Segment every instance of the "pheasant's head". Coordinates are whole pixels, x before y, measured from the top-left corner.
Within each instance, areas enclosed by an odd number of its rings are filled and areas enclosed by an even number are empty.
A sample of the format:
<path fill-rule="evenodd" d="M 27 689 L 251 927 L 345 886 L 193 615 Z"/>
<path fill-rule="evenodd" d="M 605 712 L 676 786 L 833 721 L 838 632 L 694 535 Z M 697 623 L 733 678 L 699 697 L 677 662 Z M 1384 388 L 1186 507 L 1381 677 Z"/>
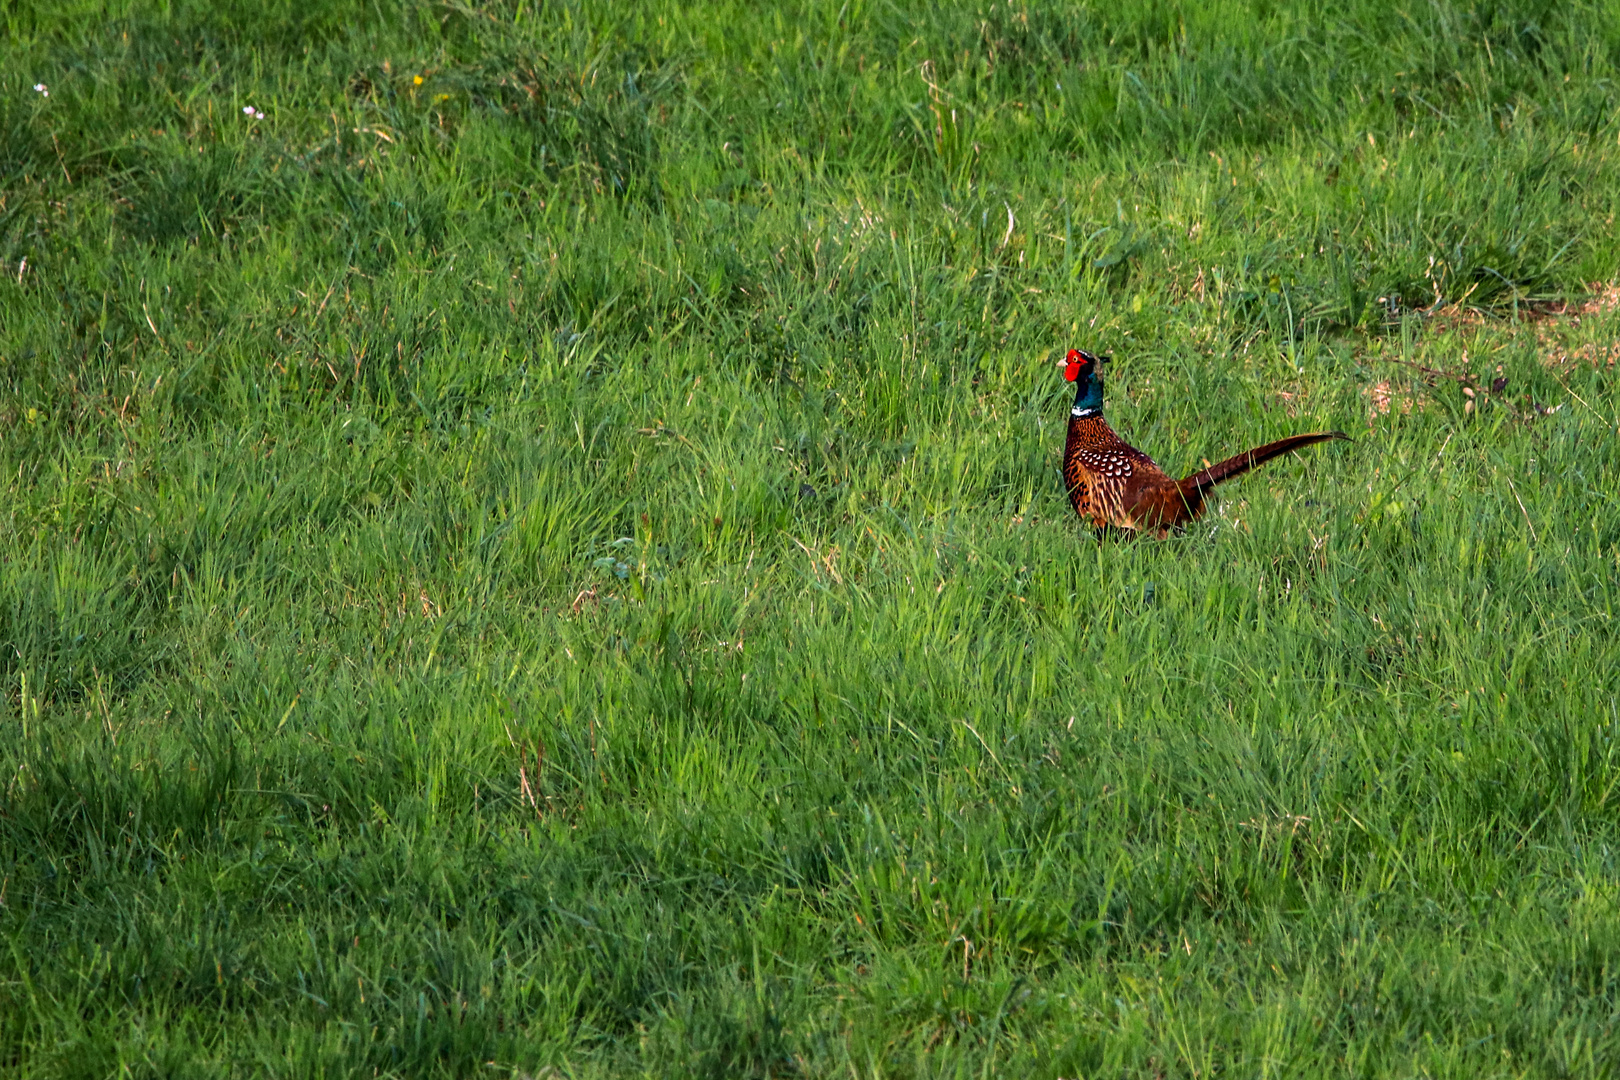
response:
<path fill-rule="evenodd" d="M 1077 392 L 1071 415 L 1078 417 L 1100 415 L 1102 407 L 1102 379 L 1100 373 L 1101 361 L 1095 356 L 1082 350 L 1071 349 L 1067 355 L 1065 371 L 1066 380 L 1076 383 Z"/>

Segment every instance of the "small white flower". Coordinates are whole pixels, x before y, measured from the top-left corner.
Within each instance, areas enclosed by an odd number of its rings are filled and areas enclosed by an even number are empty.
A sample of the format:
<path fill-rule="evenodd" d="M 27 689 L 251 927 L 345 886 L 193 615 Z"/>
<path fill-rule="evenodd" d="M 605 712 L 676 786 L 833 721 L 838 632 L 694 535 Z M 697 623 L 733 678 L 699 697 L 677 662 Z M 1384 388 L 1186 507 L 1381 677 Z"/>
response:
<path fill-rule="evenodd" d="M 265 114 L 261 111 L 255 111 L 254 115 L 255 119 L 261 120 L 265 118 Z"/>
<path fill-rule="evenodd" d="M 44 96 L 49 97 L 49 92 L 48 87 L 43 83 L 36 83 L 33 87 L 34 90 Z"/>
<path fill-rule="evenodd" d="M 243 107 L 242 111 L 244 115 L 251 116 L 254 114 L 255 110 L 254 106 L 248 105 Z"/>

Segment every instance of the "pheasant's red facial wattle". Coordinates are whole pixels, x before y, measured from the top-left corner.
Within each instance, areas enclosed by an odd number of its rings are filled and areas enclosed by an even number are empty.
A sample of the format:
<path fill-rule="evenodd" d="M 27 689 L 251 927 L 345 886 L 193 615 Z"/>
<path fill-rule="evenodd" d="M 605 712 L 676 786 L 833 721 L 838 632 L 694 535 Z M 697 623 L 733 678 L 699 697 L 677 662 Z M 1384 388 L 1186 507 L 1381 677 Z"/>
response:
<path fill-rule="evenodd" d="M 1084 357 L 1079 350 L 1071 349 L 1067 355 L 1065 373 L 1066 380 L 1072 382 L 1078 379 Z"/>

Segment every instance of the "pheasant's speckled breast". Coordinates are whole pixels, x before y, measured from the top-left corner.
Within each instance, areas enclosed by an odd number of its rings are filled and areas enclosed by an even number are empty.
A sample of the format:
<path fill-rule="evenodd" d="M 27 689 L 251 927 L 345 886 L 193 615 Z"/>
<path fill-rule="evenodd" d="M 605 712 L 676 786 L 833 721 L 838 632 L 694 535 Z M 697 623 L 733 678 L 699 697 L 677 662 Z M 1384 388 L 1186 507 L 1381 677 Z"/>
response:
<path fill-rule="evenodd" d="M 1160 496 L 1177 487 L 1150 457 L 1119 439 L 1099 413 L 1087 416 L 1071 415 L 1062 473 L 1076 513 L 1098 527 L 1109 525 L 1131 529 L 1163 527 Z"/>

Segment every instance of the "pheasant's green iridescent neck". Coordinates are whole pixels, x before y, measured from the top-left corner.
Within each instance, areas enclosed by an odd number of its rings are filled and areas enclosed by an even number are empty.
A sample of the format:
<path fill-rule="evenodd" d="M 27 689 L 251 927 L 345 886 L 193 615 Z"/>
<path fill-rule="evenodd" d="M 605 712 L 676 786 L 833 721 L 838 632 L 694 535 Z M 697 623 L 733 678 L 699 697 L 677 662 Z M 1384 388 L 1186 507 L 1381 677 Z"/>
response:
<path fill-rule="evenodd" d="M 1090 369 L 1083 372 L 1076 380 L 1076 397 L 1070 416 L 1077 417 L 1100 416 L 1102 412 L 1103 398 L 1102 381 L 1094 366 L 1088 365 Z"/>

